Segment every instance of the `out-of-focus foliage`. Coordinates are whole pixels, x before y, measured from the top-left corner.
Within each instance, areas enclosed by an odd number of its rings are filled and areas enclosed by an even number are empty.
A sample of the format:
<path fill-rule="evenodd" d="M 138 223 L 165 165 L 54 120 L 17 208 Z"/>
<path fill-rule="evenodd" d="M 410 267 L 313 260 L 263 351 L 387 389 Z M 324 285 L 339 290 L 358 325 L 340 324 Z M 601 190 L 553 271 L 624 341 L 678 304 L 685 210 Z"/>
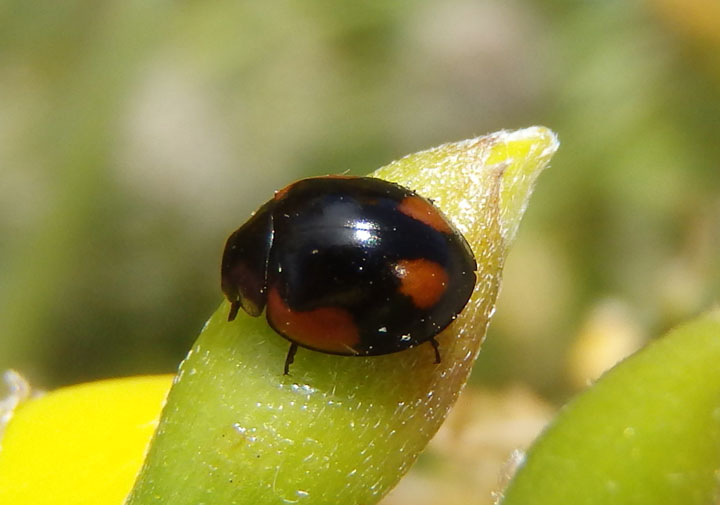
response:
<path fill-rule="evenodd" d="M 499 382 L 525 380 L 548 395 L 563 395 L 570 387 L 566 349 L 581 336 L 601 306 L 614 305 L 640 340 L 710 305 L 720 284 L 720 141 L 720 50 L 718 9 L 712 0 L 628 2 L 493 1 L 367 2 L 339 5 L 329 2 L 167 2 L 74 0 L 65 2 L 6 0 L 0 7 L 0 348 L 0 368 L 18 367 L 36 384 L 48 386 L 111 375 L 172 370 L 219 299 L 218 261 L 225 237 L 277 188 L 296 177 L 335 172 L 362 173 L 408 151 L 504 127 L 544 124 L 558 131 L 563 147 L 541 184 L 508 264 L 500 305 L 475 377 Z"/>
<path fill-rule="evenodd" d="M 34 385 L 47 388 L 93 378 L 173 370 L 220 299 L 218 265 L 225 237 L 277 188 L 298 177 L 348 171 L 359 175 L 404 153 L 498 129 L 543 124 L 558 132 L 563 146 L 540 183 L 505 269 L 505 282 L 498 309 L 473 377 L 489 386 L 519 382 L 551 399 L 561 398 L 651 336 L 713 304 L 720 286 L 720 9 L 716 0 L 673 0 L 570 2 L 555 0 L 449 0 L 335 3 L 324 1 L 293 2 L 90 0 L 4 0 L 0 5 L 0 365 L 21 370 Z M 433 453 L 419 468 L 433 468 Z"/>
<path fill-rule="evenodd" d="M 714 311 L 676 329 L 622 363 L 564 408 L 547 430 L 530 449 L 527 458 L 506 490 L 503 505 L 551 505 L 570 503 L 580 505 L 625 504 L 706 505 L 718 501 L 718 466 L 720 462 L 720 367 L 720 311 Z"/>

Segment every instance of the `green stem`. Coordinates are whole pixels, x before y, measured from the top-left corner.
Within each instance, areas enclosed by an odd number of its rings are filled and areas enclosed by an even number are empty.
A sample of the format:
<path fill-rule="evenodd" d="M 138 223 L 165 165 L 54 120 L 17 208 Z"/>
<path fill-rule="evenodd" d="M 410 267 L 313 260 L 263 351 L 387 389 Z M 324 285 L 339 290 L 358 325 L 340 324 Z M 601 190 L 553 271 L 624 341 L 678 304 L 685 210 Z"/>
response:
<path fill-rule="evenodd" d="M 478 260 L 478 284 L 469 304 L 453 324 L 438 337 L 443 358 L 441 365 L 435 365 L 431 346 L 421 346 L 397 354 L 368 358 L 338 357 L 300 349 L 289 377 L 281 375 L 288 343 L 271 331 L 263 319 L 241 315 L 232 323 L 226 322 L 229 307 L 225 302 L 211 318 L 181 367 L 144 466 L 127 503 L 131 505 L 166 504 L 241 504 L 256 505 L 288 503 L 366 505 L 377 502 L 404 474 L 439 427 L 467 379 L 472 364 L 478 352 L 495 302 L 503 261 L 536 178 L 558 146 L 554 134 L 542 127 L 503 133 L 446 145 L 406 157 L 371 175 L 402 184 L 435 201 L 465 235 Z"/>

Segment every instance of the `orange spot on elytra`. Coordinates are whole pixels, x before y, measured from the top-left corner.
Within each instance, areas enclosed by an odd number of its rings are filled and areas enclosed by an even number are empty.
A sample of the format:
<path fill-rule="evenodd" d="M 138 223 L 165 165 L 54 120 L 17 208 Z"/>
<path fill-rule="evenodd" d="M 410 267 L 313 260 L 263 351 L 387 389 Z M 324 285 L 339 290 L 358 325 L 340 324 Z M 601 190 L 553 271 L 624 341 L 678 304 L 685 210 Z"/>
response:
<path fill-rule="evenodd" d="M 274 196 L 274 200 L 280 200 L 284 198 L 287 194 L 290 189 L 296 184 L 302 181 L 296 181 L 279 190 L 275 191 Z M 324 178 L 331 179 L 353 179 L 358 178 L 357 176 L 345 175 L 328 175 L 325 176 L 310 177 L 302 180 L 315 179 L 320 179 Z"/>
<path fill-rule="evenodd" d="M 410 297 L 415 305 L 419 308 L 424 309 L 430 308 L 438 302 L 447 289 L 448 277 L 446 270 L 440 264 L 424 259 L 414 259 L 412 260 L 401 260 L 395 266 L 395 274 L 399 278 L 401 283 L 399 291 L 404 294 Z"/>
<path fill-rule="evenodd" d="M 417 196 L 410 196 L 404 198 L 397 207 L 399 211 L 409 216 L 426 224 L 437 231 L 444 233 L 451 233 L 452 229 L 448 223 L 433 205 L 422 198 Z"/>
<path fill-rule="evenodd" d="M 267 307 L 267 317 L 275 329 L 300 345 L 326 352 L 349 355 L 357 354 L 354 348 L 359 342 L 358 329 L 353 320 L 352 316 L 347 310 L 333 307 L 324 307 L 308 311 L 294 311 L 285 304 L 277 289 L 273 287 L 268 294 Z"/>
<path fill-rule="evenodd" d="M 274 199 L 277 201 L 283 199 L 287 194 L 289 190 L 295 183 L 292 183 L 279 190 L 275 191 L 274 195 Z"/>
<path fill-rule="evenodd" d="M 339 174 L 331 174 L 331 175 L 316 177 L 319 178 L 342 179 L 354 179 L 358 178 L 358 176 Z"/>

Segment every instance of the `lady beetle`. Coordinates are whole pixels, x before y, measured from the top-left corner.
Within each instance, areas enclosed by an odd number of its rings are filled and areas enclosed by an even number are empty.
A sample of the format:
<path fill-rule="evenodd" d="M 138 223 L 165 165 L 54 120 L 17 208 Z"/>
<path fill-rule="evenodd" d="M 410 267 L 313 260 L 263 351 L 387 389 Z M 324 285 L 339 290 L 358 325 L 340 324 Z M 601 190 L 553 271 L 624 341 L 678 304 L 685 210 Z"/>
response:
<path fill-rule="evenodd" d="M 227 240 L 221 266 L 222 290 L 231 303 L 228 321 L 234 320 L 240 307 L 256 318 L 266 307 L 266 319 L 275 331 L 291 342 L 284 369 L 286 375 L 299 346 L 330 354 L 357 356 L 370 356 L 398 352 L 428 341 L 434 346 L 436 363 L 440 362 L 438 344 L 434 337 L 451 323 L 468 302 L 476 281 L 476 263 L 467 241 L 430 201 L 399 185 L 370 177 L 327 176 L 300 180 L 279 191 Z"/>

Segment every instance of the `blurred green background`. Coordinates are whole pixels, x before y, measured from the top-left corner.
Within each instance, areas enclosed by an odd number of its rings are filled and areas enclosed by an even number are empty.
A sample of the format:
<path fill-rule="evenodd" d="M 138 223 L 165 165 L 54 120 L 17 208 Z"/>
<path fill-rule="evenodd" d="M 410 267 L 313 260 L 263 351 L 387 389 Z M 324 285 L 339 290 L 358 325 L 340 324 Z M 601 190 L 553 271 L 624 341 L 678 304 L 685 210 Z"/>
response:
<path fill-rule="evenodd" d="M 1 0 L 0 13 L 0 369 L 13 367 L 44 389 L 100 377 L 173 371 L 220 300 L 219 260 L 226 237 L 277 188 L 303 176 L 343 172 L 362 174 L 412 151 L 501 129 L 543 124 L 557 131 L 563 144 L 549 171 L 542 177 L 506 269 L 506 284 L 473 380 L 487 384 L 523 383 L 555 400 L 581 386 L 588 367 L 576 365 L 600 349 L 618 349 L 617 357 L 672 325 L 713 305 L 720 285 L 720 4 L 716 0 L 574 1 L 551 0 L 295 2 L 88 0 L 41 1 Z"/>

